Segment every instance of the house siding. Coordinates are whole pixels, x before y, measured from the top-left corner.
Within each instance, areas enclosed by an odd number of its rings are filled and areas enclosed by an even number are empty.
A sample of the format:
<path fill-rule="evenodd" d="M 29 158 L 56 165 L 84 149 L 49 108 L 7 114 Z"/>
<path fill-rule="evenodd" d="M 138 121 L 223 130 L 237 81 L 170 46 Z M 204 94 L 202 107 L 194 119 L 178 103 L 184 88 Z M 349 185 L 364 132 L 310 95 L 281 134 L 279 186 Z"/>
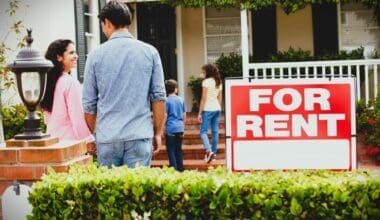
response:
<path fill-rule="evenodd" d="M 184 76 L 185 92 L 184 96 L 186 103 L 188 111 L 192 110 L 191 109 L 192 103 L 192 96 L 191 89 L 186 86 L 189 81 L 190 76 L 194 76 L 198 77 L 201 71 L 200 69 L 204 62 L 204 44 L 203 40 L 204 36 L 203 29 L 203 20 L 202 9 L 193 9 L 183 8 L 182 13 L 182 25 L 183 47 L 183 54 Z"/>
<path fill-rule="evenodd" d="M 281 7 L 277 6 L 276 14 L 277 20 L 277 49 L 280 51 L 287 51 L 291 47 L 296 49 L 300 48 L 304 50 L 310 50 L 313 54 L 313 36 L 312 13 L 311 6 L 309 5 L 303 9 L 291 14 L 287 15 Z"/>

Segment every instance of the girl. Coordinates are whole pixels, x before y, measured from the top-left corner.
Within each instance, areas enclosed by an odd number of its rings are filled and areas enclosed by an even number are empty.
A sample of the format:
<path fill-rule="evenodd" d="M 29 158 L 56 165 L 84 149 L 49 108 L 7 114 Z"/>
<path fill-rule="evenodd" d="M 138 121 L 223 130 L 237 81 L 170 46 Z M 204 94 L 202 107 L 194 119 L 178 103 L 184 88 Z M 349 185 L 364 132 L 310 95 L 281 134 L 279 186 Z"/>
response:
<path fill-rule="evenodd" d="M 202 66 L 202 76 L 204 79 L 202 82 L 202 98 L 201 98 L 198 116 L 198 121 L 201 122 L 200 134 L 203 146 L 206 152 L 205 161 L 208 163 L 213 160 L 216 160 L 217 147 L 218 143 L 218 127 L 221 109 L 222 92 L 222 85 L 220 76 L 218 68 L 212 64 L 207 64 Z M 212 145 L 210 146 L 209 140 L 207 135 L 207 131 L 210 124 L 211 125 L 212 139 Z"/>
<path fill-rule="evenodd" d="M 45 55 L 45 58 L 52 61 L 54 66 L 47 74 L 47 82 L 45 95 L 41 102 L 41 106 L 44 114 L 44 119 L 47 126 L 47 132 L 61 140 L 85 140 L 87 144 L 88 153 L 95 154 L 96 150 L 93 136 L 90 132 L 84 119 L 84 115 L 81 102 L 81 91 L 79 82 L 73 77 L 70 74 L 71 69 L 76 67 L 78 57 L 75 51 L 74 43 L 70 40 L 64 39 L 59 39 L 50 44 Z"/>

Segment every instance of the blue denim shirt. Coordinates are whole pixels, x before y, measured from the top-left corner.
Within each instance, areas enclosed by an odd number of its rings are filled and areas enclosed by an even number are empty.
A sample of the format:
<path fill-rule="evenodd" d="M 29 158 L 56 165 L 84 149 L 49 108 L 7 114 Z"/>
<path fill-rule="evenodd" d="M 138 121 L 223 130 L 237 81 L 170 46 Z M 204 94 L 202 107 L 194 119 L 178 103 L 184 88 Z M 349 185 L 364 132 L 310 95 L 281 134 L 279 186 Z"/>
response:
<path fill-rule="evenodd" d="M 114 32 L 108 40 L 90 53 L 87 59 L 84 73 L 83 94 L 83 106 L 84 112 L 97 115 L 96 128 L 96 141 L 99 143 L 109 143 L 113 142 L 135 140 L 153 137 L 153 124 L 151 116 L 151 102 L 166 100 L 163 71 L 159 53 L 154 47 L 133 38 L 129 32 Z"/>

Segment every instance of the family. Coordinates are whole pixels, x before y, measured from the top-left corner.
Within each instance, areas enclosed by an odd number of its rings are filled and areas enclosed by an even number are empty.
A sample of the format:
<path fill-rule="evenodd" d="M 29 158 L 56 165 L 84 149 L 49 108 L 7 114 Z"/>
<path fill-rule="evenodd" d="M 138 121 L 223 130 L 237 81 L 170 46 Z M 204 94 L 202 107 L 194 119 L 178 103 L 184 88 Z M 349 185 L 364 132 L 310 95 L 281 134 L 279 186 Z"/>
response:
<path fill-rule="evenodd" d="M 128 27 L 131 23 L 131 14 L 127 5 L 116 0 L 111 0 L 103 7 L 98 16 L 100 20 L 103 32 L 108 40 L 96 48 L 88 55 L 84 72 L 83 89 L 78 80 L 70 75 L 71 70 L 76 67 L 78 58 L 75 49 L 74 42 L 68 39 L 58 39 L 51 43 L 46 52 L 45 57 L 53 62 L 54 66 L 48 73 L 46 92 L 41 104 L 48 133 L 63 140 L 81 140 L 86 141 L 89 154 L 97 155 L 99 165 L 108 167 L 125 165 L 132 168 L 137 165 L 144 166 L 151 166 L 152 155 L 162 147 L 162 138 L 164 134 L 170 166 L 179 171 L 183 171 L 182 140 L 184 133 L 186 117 L 186 109 L 184 99 L 178 95 L 177 82 L 172 79 L 164 80 L 163 70 L 159 53 L 154 47 L 136 39 L 129 33 Z M 218 140 L 218 126 L 221 109 L 222 91 L 222 83 L 218 69 L 215 65 L 211 64 L 202 65 L 202 96 L 197 120 L 201 123 L 200 135 L 205 151 L 205 161 L 208 163 L 216 159 Z M 212 140 L 211 145 L 206 132 L 211 125 Z"/>

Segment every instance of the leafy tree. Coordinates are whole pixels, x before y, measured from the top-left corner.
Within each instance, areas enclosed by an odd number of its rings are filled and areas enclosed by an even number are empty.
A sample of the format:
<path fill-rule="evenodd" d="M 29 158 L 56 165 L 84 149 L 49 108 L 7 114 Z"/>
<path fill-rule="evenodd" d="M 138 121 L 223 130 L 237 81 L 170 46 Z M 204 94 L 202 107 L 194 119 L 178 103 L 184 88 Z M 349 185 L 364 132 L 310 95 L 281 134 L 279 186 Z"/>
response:
<path fill-rule="evenodd" d="M 10 25 L 7 28 L 3 36 L 0 36 L 0 74 L 1 88 L 0 92 L 8 89 L 14 85 L 14 80 L 10 72 L 9 68 L 7 68 L 7 62 L 9 62 L 6 56 L 8 52 L 13 52 L 23 47 L 26 45 L 25 40 L 21 35 L 22 30 L 24 29 L 23 25 L 23 21 L 21 20 L 14 19 Z M 18 9 L 20 5 L 20 0 L 8 0 L 8 8 L 0 12 L 0 13 L 8 15 L 10 17 L 14 18 Z M 16 45 L 8 45 L 7 40 L 15 34 L 17 41 Z"/>

